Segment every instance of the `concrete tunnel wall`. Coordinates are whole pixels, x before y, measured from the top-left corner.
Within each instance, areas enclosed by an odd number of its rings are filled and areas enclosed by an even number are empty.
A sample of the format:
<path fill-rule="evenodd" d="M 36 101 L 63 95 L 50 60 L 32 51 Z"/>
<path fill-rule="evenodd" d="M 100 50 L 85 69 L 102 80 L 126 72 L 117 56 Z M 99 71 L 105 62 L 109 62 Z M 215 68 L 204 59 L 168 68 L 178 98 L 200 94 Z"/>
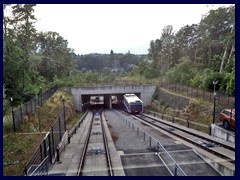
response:
<path fill-rule="evenodd" d="M 147 85 L 135 86 L 131 85 L 133 86 L 115 86 L 95 87 L 78 87 L 70 88 L 69 92 L 70 91 L 73 97 L 73 101 L 75 110 L 78 111 L 82 111 L 82 105 L 85 103 L 90 101 L 90 96 L 99 95 L 103 95 L 104 97 L 104 103 L 106 108 L 110 109 L 112 108 L 111 97 L 111 95 L 123 94 L 130 93 L 134 93 L 140 95 L 141 100 L 143 101 L 143 105 L 145 106 L 150 105 L 152 96 L 155 91 L 156 87 L 156 86 L 151 85 Z"/>

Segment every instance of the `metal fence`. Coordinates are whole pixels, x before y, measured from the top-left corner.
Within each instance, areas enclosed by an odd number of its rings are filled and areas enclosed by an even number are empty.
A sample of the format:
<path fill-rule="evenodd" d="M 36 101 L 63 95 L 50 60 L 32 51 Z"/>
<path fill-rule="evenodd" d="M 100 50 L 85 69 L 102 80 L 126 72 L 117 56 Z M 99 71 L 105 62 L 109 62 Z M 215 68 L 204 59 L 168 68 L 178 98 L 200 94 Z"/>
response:
<path fill-rule="evenodd" d="M 40 106 L 42 106 L 43 102 L 50 98 L 52 95 L 52 94 L 56 92 L 57 88 L 57 86 L 55 86 L 37 96 L 19 107 L 14 110 L 13 110 L 12 114 L 13 122 L 13 128 L 14 132 L 16 132 L 24 121 L 24 116 L 31 116 L 37 111 L 37 107 Z"/>
<path fill-rule="evenodd" d="M 175 83 L 173 83 L 169 81 L 163 81 L 161 78 L 160 82 L 160 86 L 168 89 L 179 94 L 188 95 L 186 96 L 201 98 L 207 101 L 212 102 L 213 102 L 214 94 L 214 92 L 211 92 L 203 89 L 188 87 L 190 86 L 185 86 Z M 227 95 L 223 93 L 217 92 L 216 95 L 216 103 L 220 105 L 227 105 L 230 107 L 234 107 L 235 103 L 235 97 L 232 97 Z"/>
<path fill-rule="evenodd" d="M 197 130 L 199 130 L 206 133 L 210 133 L 209 130 L 211 126 L 212 125 L 208 125 L 200 123 L 199 123 L 189 120 L 183 119 L 178 117 L 172 116 L 166 114 L 154 112 L 152 111 L 144 110 L 145 113 L 151 115 L 155 117 L 160 118 L 167 121 L 178 124 L 184 126 L 188 127 L 186 128 L 191 128 Z"/>
<path fill-rule="evenodd" d="M 64 134 L 66 130 L 66 123 L 64 115 L 64 110 L 62 110 L 53 126 L 52 126 L 50 130 L 46 135 L 45 137 L 36 150 L 26 166 L 25 167 L 24 171 L 21 176 L 38 175 L 47 175 L 50 166 L 53 162 L 56 157 L 56 152 L 58 144 L 60 143 Z"/>
<path fill-rule="evenodd" d="M 118 112 L 117 111 L 113 111 L 122 121 L 138 135 L 141 136 L 143 136 L 144 140 L 149 142 L 149 146 L 157 150 L 157 155 L 161 160 L 169 172 L 172 176 L 187 176 L 185 172 L 182 169 L 172 157 L 169 153 L 159 141 L 144 130 L 136 125 L 136 124 L 132 122 L 123 116 Z"/>

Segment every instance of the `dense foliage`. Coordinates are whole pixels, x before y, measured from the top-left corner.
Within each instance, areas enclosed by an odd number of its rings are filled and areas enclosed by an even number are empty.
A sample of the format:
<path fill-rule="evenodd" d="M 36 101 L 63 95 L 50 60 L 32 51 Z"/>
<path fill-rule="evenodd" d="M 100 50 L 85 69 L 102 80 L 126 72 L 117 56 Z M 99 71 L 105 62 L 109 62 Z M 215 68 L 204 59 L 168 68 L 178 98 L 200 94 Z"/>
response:
<path fill-rule="evenodd" d="M 78 55 L 75 59 L 77 63 L 77 69 L 80 71 L 84 72 L 88 70 L 100 72 L 128 72 L 132 70 L 134 66 L 139 64 L 139 62 L 143 61 L 144 58 L 146 58 L 146 55 L 136 55 L 132 54 L 129 52 L 125 54 L 121 53 L 114 53 L 112 49 L 109 54 L 96 54 L 98 53 L 92 54 L 82 55 Z"/>
<path fill-rule="evenodd" d="M 188 85 L 209 89 L 213 89 L 213 81 L 218 79 L 218 89 L 231 95 L 233 95 L 235 91 L 234 80 L 235 82 L 235 6 L 231 6 L 227 7 L 221 7 L 215 10 L 210 10 L 210 12 L 202 18 L 201 22 L 198 24 L 187 25 L 181 28 L 175 33 L 173 31 L 173 27 L 170 25 L 164 27 L 160 38 L 150 42 L 149 55 L 149 59 L 152 60 L 152 64 L 150 68 L 152 72 L 158 71 L 158 74 L 153 73 L 160 76 L 165 74 L 169 80 L 182 83 Z M 147 67 L 145 71 L 150 71 Z"/>
<path fill-rule="evenodd" d="M 34 10 L 35 4 L 19 4 L 15 5 L 4 5 L 3 34 L 4 32 L 3 43 L 3 59 L 4 87 L 3 91 L 5 99 L 4 105 L 9 104 L 9 100 L 12 96 L 15 106 L 30 99 L 47 88 L 48 82 L 52 81 L 54 77 L 61 77 L 68 76 L 74 64 L 72 56 L 73 52 L 68 46 L 68 42 L 56 32 L 37 32 L 35 26 L 36 18 L 34 14 Z M 12 12 L 8 15 L 7 15 L 8 11 Z"/>
<path fill-rule="evenodd" d="M 221 7 L 215 10 L 211 10 L 208 14 L 204 16 L 199 24 L 185 25 L 176 32 L 173 31 L 173 26 L 169 25 L 163 28 L 160 38 L 151 41 L 148 55 L 134 55 L 129 52 L 124 54 L 120 53 L 116 53 L 112 50 L 107 54 L 94 54 L 78 55 L 74 53 L 74 50 L 68 47 L 68 42 L 58 32 L 38 32 L 35 28 L 36 19 L 34 12 L 35 4 L 18 4 L 16 5 L 4 5 L 3 34 L 3 64 L 4 82 L 3 86 L 4 108 L 9 107 L 9 99 L 12 97 L 16 106 L 30 99 L 54 83 L 64 86 L 77 84 L 81 85 L 87 82 L 98 83 L 112 83 L 118 74 L 125 74 L 129 72 L 131 76 L 140 77 L 140 82 L 143 77 L 148 80 L 164 76 L 172 81 L 195 87 L 199 87 L 207 89 L 213 89 L 213 80 L 218 80 L 217 90 L 228 93 L 230 95 L 234 95 L 235 91 L 235 6 Z M 5 12 L 11 11 L 10 15 Z"/>

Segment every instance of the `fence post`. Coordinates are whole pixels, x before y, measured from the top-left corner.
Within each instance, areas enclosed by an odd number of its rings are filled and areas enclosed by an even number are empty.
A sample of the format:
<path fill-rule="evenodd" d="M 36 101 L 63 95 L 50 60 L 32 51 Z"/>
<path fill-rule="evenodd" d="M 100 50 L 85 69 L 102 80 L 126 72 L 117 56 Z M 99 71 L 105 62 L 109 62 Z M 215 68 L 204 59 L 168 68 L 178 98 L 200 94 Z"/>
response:
<path fill-rule="evenodd" d="M 209 126 L 209 135 L 211 135 L 211 126 Z"/>
<path fill-rule="evenodd" d="M 163 120 L 164 116 L 162 113 L 162 118 Z"/>
<path fill-rule="evenodd" d="M 44 144 L 44 156 L 45 154 L 44 158 L 48 157 L 47 156 L 47 149 L 46 144 L 46 140 L 45 138 L 43 142 Z"/>
<path fill-rule="evenodd" d="M 57 161 L 60 161 L 60 155 L 59 148 L 56 149 L 57 157 Z"/>
<path fill-rule="evenodd" d="M 219 92 L 218 94 L 219 98 L 218 99 L 218 105 L 220 101 L 220 98 L 221 94 Z"/>
<path fill-rule="evenodd" d="M 42 151 L 42 142 L 40 145 L 40 154 L 41 162 L 43 160 Z"/>
<path fill-rule="evenodd" d="M 40 94 L 40 103 L 42 107 L 42 100 L 43 96 L 42 98 L 43 94 Z"/>
<path fill-rule="evenodd" d="M 28 114 L 28 109 L 27 105 L 28 103 L 29 102 L 25 103 L 26 110 L 26 114 Z"/>
<path fill-rule="evenodd" d="M 175 163 L 175 172 L 174 176 L 177 176 L 177 167 Z"/>
<path fill-rule="evenodd" d="M 61 141 L 62 136 L 61 133 L 61 120 L 59 116 L 59 123 L 58 121 L 59 125 L 59 129 L 60 137 L 60 143 Z"/>
<path fill-rule="evenodd" d="M 172 115 L 172 123 L 174 123 L 174 117 Z"/>
<path fill-rule="evenodd" d="M 48 134 L 49 148 L 49 156 L 50 164 L 52 164 L 52 151 L 50 138 L 50 134 Z"/>
<path fill-rule="evenodd" d="M 71 143 L 71 138 L 69 134 L 68 135 L 68 143 Z"/>
<path fill-rule="evenodd" d="M 33 113 L 32 106 L 32 102 L 34 100 L 29 101 L 31 102 L 30 105 L 31 103 L 31 113 Z"/>
<path fill-rule="evenodd" d="M 23 123 L 23 117 L 22 108 L 22 104 L 20 107 L 20 113 L 21 119 L 21 123 Z"/>
<path fill-rule="evenodd" d="M 28 175 L 27 166 L 25 166 L 24 170 L 26 177 Z"/>
<path fill-rule="evenodd" d="M 151 146 L 151 136 L 149 136 L 150 140 L 149 138 L 150 142 L 150 148 Z"/>
<path fill-rule="evenodd" d="M 64 96 L 62 96 L 63 110 L 64 124 L 64 129 L 66 132 L 66 126 L 65 113 L 65 100 Z"/>
<path fill-rule="evenodd" d="M 36 97 L 34 98 L 35 104 L 35 110 L 33 111 L 36 111 L 37 106 L 36 101 Z"/>
<path fill-rule="evenodd" d="M 16 131 L 15 120 L 14 115 L 13 102 L 13 98 L 10 99 L 11 101 L 12 115 L 13 125 L 13 129 L 15 133 Z"/>
<path fill-rule="evenodd" d="M 55 149 L 54 139 L 53 126 L 51 128 L 52 135 L 52 139 L 53 149 L 53 153 Z"/>
<path fill-rule="evenodd" d="M 187 120 L 187 126 L 189 129 L 189 120 Z"/>

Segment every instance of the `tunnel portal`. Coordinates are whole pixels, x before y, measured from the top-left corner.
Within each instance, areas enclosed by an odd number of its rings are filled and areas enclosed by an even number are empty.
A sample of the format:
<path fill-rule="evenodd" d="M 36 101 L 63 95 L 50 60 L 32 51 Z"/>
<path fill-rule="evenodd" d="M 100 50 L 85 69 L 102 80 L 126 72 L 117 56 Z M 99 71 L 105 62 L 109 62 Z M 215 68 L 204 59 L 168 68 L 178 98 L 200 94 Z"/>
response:
<path fill-rule="evenodd" d="M 77 87 L 71 88 L 69 90 L 73 96 L 73 99 L 75 110 L 80 111 L 85 111 L 88 107 L 92 106 L 96 106 L 101 107 L 108 109 L 112 109 L 112 107 L 120 104 L 123 100 L 123 95 L 129 93 L 133 93 L 137 95 L 143 102 L 143 105 L 146 106 L 150 104 L 153 93 L 155 92 L 156 86 L 147 85 L 149 86 L 140 85 L 142 86 L 117 86 L 95 87 L 83 87 L 75 88 Z"/>

